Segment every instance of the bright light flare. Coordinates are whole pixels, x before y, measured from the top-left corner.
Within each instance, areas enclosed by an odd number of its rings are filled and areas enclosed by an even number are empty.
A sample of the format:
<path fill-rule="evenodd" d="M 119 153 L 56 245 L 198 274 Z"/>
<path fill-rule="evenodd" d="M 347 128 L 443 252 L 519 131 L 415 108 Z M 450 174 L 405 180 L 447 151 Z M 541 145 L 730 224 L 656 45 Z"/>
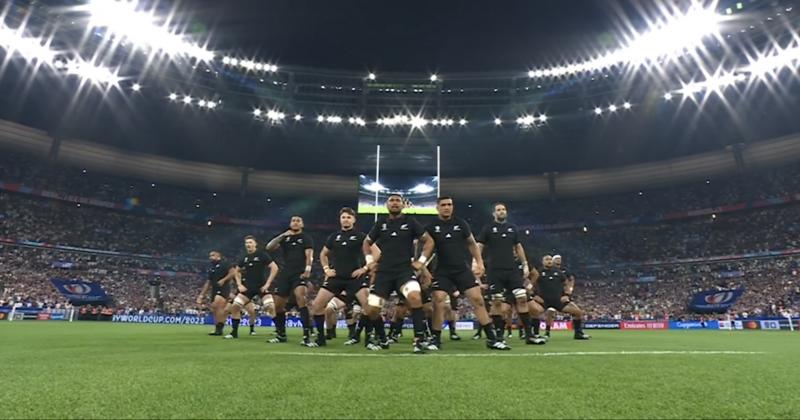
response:
<path fill-rule="evenodd" d="M 22 25 L 19 29 L 14 30 L 0 23 L 0 47 L 7 51 L 7 56 L 14 53 L 18 54 L 27 60 L 36 60 L 43 63 L 51 64 L 55 58 L 56 52 L 50 49 L 48 43 L 42 41 L 36 38 L 24 36 L 22 32 Z"/>
<path fill-rule="evenodd" d="M 673 58 L 683 54 L 688 50 L 700 47 L 704 38 L 710 35 L 718 33 L 722 16 L 715 13 L 713 9 L 694 6 L 684 14 L 668 18 L 659 24 L 654 25 L 648 32 L 635 34 L 622 48 L 591 60 L 548 68 L 537 69 L 528 71 L 528 76 L 532 78 L 553 77 L 586 72 L 593 72 L 609 68 L 617 64 L 623 63 L 636 65 L 655 61 L 660 58 L 665 57 Z"/>
<path fill-rule="evenodd" d="M 66 63 L 66 68 L 67 74 L 75 75 L 84 80 L 88 80 L 96 84 L 117 85 L 121 79 L 116 72 L 104 67 L 99 67 L 80 60 L 74 60 Z"/>
<path fill-rule="evenodd" d="M 137 10 L 137 2 L 109 0 L 92 0 L 85 8 L 90 14 L 90 26 L 95 27 L 106 27 L 109 33 L 119 36 L 140 47 L 145 47 L 159 50 L 170 56 L 185 55 L 208 62 L 214 59 L 214 53 L 198 45 L 188 42 L 183 37 L 168 28 L 169 21 L 165 24 L 158 24 L 154 11 L 143 11 Z"/>

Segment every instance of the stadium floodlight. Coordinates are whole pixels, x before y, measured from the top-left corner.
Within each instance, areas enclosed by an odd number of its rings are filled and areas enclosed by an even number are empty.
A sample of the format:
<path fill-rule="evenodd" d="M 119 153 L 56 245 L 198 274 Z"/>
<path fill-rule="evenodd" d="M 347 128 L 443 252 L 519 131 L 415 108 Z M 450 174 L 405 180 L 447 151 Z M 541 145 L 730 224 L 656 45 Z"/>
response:
<path fill-rule="evenodd" d="M 214 101 L 208 101 L 206 105 L 207 108 L 212 110 L 216 108 L 218 106 L 218 102 Z"/>
<path fill-rule="evenodd" d="M 338 124 L 342 122 L 342 118 L 339 116 L 331 115 L 333 116 L 329 116 L 326 118 L 327 122 L 335 124 Z"/>
<path fill-rule="evenodd" d="M 141 89 L 141 85 L 138 83 L 134 83 L 131 87 L 132 91 L 137 92 L 139 92 Z"/>
<path fill-rule="evenodd" d="M 54 60 L 56 53 L 48 46 L 49 42 L 44 42 L 37 38 L 23 36 L 23 26 L 15 30 L 6 26 L 0 21 L 0 48 L 5 49 L 8 57 L 15 52 L 27 60 L 35 60 L 50 65 Z"/>
<path fill-rule="evenodd" d="M 770 55 L 758 57 L 750 62 L 748 66 L 744 67 L 743 71 L 748 72 L 756 76 L 760 76 L 786 67 L 791 68 L 795 68 L 800 61 L 800 47 L 791 47 L 793 48 L 782 49 Z"/>
<path fill-rule="evenodd" d="M 207 101 L 202 99 L 198 101 L 198 106 L 201 107 L 205 107 L 207 102 Z"/>
<path fill-rule="evenodd" d="M 716 75 L 712 76 L 701 82 L 694 82 L 684 85 L 680 92 L 682 95 L 691 95 L 706 90 L 714 91 L 746 80 L 748 78 L 743 74 L 726 73 L 724 74 Z"/>
<path fill-rule="evenodd" d="M 91 81 L 93 83 L 109 85 L 117 85 L 121 79 L 116 72 L 104 67 L 96 66 L 81 60 L 75 60 L 68 62 L 66 66 L 67 74 L 76 75 L 82 79 Z"/>
<path fill-rule="evenodd" d="M 252 111 L 252 115 L 255 117 L 260 117 L 262 113 L 263 112 L 259 109 L 257 108 Z"/>
<path fill-rule="evenodd" d="M 170 101 L 176 101 L 178 97 L 179 96 L 175 93 L 170 93 L 168 97 Z"/>
<path fill-rule="evenodd" d="M 548 116 L 545 114 L 540 114 L 538 119 L 540 123 L 546 123 L 548 119 Z"/>
<path fill-rule="evenodd" d="M 498 126 L 502 124 L 502 120 L 499 118 L 495 118 L 494 120 L 494 124 Z"/>
<path fill-rule="evenodd" d="M 688 50 L 700 47 L 704 38 L 710 35 L 718 33 L 722 16 L 715 13 L 713 9 L 693 6 L 686 13 L 667 17 L 658 24 L 652 26 L 647 32 L 634 34 L 629 41 L 619 49 L 596 58 L 581 62 L 528 72 L 529 77 L 554 77 L 570 74 L 599 71 L 620 63 L 631 64 L 640 64 L 654 61 L 664 57 L 672 58 L 683 54 Z"/>
<path fill-rule="evenodd" d="M 297 114 L 294 116 L 294 120 L 298 122 L 302 120 L 302 116 L 301 114 Z"/>
<path fill-rule="evenodd" d="M 430 77 L 430 81 L 432 82 L 436 82 L 438 79 L 438 75 L 434 74 L 433 73 Z"/>
<path fill-rule="evenodd" d="M 387 189 L 386 187 L 381 184 L 377 182 L 372 182 L 372 183 L 365 185 L 364 188 L 368 191 L 373 192 L 377 192 L 386 191 Z"/>
<path fill-rule="evenodd" d="M 613 104 L 611 104 L 608 108 L 609 112 L 613 113 L 617 111 L 617 106 Z"/>
<path fill-rule="evenodd" d="M 602 108 L 598 107 L 595 107 L 594 109 L 594 113 L 597 115 L 601 115 L 603 111 Z"/>
<path fill-rule="evenodd" d="M 376 80 L 376 74 L 374 73 L 369 73 L 367 77 L 368 79 L 372 81 Z"/>
<path fill-rule="evenodd" d="M 138 10 L 138 2 L 111 0 L 92 0 L 85 7 L 77 8 L 87 10 L 90 15 L 89 24 L 93 27 L 105 27 L 109 33 L 125 39 L 138 47 L 144 47 L 159 50 L 170 56 L 187 55 L 202 61 L 210 62 L 214 57 L 214 53 L 198 45 L 186 41 L 183 36 L 168 28 L 169 20 L 163 25 L 156 23 L 158 19 L 155 15 L 154 10 L 146 11 Z"/>
<path fill-rule="evenodd" d="M 412 128 L 422 128 L 428 124 L 428 120 L 422 117 L 418 116 L 412 116 L 409 122 Z"/>
<path fill-rule="evenodd" d="M 224 65 L 228 65 L 231 64 L 231 57 L 227 56 L 226 56 L 222 58 L 222 62 Z"/>
<path fill-rule="evenodd" d="M 318 115 L 317 120 L 317 121 L 321 123 L 325 121 L 325 117 L 322 115 Z"/>
<path fill-rule="evenodd" d="M 462 119 L 459 120 L 459 125 L 464 126 L 468 124 L 468 121 L 467 120 L 462 118 Z"/>
<path fill-rule="evenodd" d="M 275 110 L 269 110 L 266 115 L 268 119 L 274 122 L 282 121 L 285 117 L 285 113 Z"/>
<path fill-rule="evenodd" d="M 627 110 L 631 109 L 632 106 L 631 103 L 626 101 L 626 102 L 623 103 L 623 108 Z"/>
<path fill-rule="evenodd" d="M 270 65 L 269 66 L 269 71 L 275 73 L 273 72 L 277 72 L 279 69 L 278 65 L 272 64 Z"/>
<path fill-rule="evenodd" d="M 673 96 L 670 92 L 668 92 L 664 94 L 663 97 L 666 101 L 668 101 L 672 100 Z"/>
<path fill-rule="evenodd" d="M 436 189 L 434 187 L 423 183 L 424 184 L 419 184 L 409 190 L 409 192 L 417 194 L 427 194 L 432 192 Z"/>

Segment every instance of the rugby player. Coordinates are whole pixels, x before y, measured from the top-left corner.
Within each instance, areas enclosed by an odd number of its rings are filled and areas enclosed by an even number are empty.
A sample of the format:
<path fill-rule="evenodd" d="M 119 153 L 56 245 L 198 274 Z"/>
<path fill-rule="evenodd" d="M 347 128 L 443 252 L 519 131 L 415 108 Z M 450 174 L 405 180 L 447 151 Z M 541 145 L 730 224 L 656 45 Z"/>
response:
<path fill-rule="evenodd" d="M 202 305 L 205 298 L 210 292 L 210 305 L 215 321 L 215 330 L 208 335 L 215 336 L 222 336 L 224 326 L 227 316 L 230 299 L 231 290 L 229 282 L 234 279 L 236 272 L 236 267 L 223 260 L 221 252 L 215 250 L 209 251 L 209 266 L 207 270 L 207 279 L 196 301 L 198 305 Z"/>
<path fill-rule="evenodd" d="M 582 329 L 583 312 L 575 303 L 571 301 L 572 289 L 564 272 L 555 268 L 552 255 L 545 255 L 542 259 L 543 268 L 541 273 L 535 270 L 530 274 L 535 293 L 529 304 L 531 312 L 537 317 L 542 315 L 546 308 L 553 308 L 557 311 L 569 314 L 573 317 L 574 339 L 585 340 L 591 338 Z M 533 333 L 538 335 L 538 327 Z"/>
<path fill-rule="evenodd" d="M 238 338 L 238 329 L 241 319 L 241 310 L 257 296 L 261 296 L 263 301 L 265 296 L 269 294 L 268 290 L 278 273 L 279 269 L 268 253 L 258 249 L 258 245 L 254 236 L 249 235 L 244 238 L 246 254 L 237 264 L 238 268 L 234 278 L 236 282 L 238 292 L 230 308 L 232 320 L 232 331 L 224 338 L 233 339 Z M 268 267 L 269 274 L 265 273 Z"/>

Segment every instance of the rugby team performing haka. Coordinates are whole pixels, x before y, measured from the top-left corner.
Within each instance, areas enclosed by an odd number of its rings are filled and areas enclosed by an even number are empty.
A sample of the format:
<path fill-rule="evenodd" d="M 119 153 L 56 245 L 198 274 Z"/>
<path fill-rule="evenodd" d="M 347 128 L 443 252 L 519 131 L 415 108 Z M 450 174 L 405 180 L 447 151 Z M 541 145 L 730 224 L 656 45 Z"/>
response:
<path fill-rule="evenodd" d="M 451 342 L 459 340 L 455 327 L 458 298 L 465 298 L 473 305 L 477 331 L 476 340 L 485 334 L 487 349 L 503 351 L 512 349 L 505 341 L 505 328 L 511 325 L 512 313 L 516 311 L 521 336 L 526 344 L 545 345 L 556 311 L 572 316 L 575 340 L 590 339 L 581 329 L 584 313 L 572 299 L 575 277 L 563 267 L 561 255 L 544 255 L 540 270 L 529 264 L 517 226 L 509 223 L 507 205 L 499 202 L 493 205 L 493 220 L 475 237 L 468 222 L 455 215 L 455 201 L 450 197 L 437 198 L 437 218 L 425 226 L 402 212 L 406 205 L 401 194 L 392 194 L 386 201 L 388 216 L 379 218 L 367 234 L 356 230 L 356 212 L 347 206 L 339 211 L 339 230 L 329 235 L 319 255 L 325 277 L 313 302 L 306 302 L 314 258 L 313 241 L 305 232 L 302 216 L 292 216 L 288 230 L 261 247 L 254 236 L 244 237 L 245 254 L 235 265 L 225 261 L 219 250 L 209 252 L 208 277 L 197 300 L 200 305 L 208 295 L 215 323 L 214 336 L 222 336 L 225 323 L 230 314 L 232 329 L 224 338 L 237 339 L 243 311 L 249 314 L 251 336 L 255 334 L 256 300 L 260 300 L 261 307 L 274 321 L 275 335 L 268 343 L 286 343 L 286 313 L 289 304 L 297 308 L 303 329 L 302 346 L 323 347 L 336 336 L 336 323 L 340 312 L 344 312 L 348 328 L 347 346 L 360 343 L 363 331 L 365 348 L 375 351 L 387 349 L 399 340 L 406 315 L 410 315 L 413 327 L 412 352 L 417 353 L 443 350 L 442 327 L 448 322 Z M 387 335 L 383 312 L 387 303 L 395 295 L 397 302 Z M 282 250 L 283 263 L 280 268 L 269 253 Z M 540 322 L 546 320 L 546 334 L 540 336 Z"/>

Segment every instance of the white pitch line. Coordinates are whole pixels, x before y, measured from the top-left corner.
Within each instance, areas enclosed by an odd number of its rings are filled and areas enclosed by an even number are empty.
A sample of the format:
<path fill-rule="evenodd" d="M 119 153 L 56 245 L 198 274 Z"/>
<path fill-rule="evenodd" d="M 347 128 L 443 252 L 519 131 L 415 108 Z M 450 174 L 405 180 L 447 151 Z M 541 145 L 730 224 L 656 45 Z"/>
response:
<path fill-rule="evenodd" d="M 607 351 L 585 352 L 555 352 L 533 353 L 500 353 L 496 352 L 488 353 L 462 353 L 430 352 L 423 356 L 448 357 L 553 357 L 586 356 L 615 356 L 638 355 L 752 355 L 765 354 L 765 352 L 727 351 L 691 351 L 665 350 L 663 351 Z M 298 356 L 308 356 L 315 357 L 319 356 L 330 357 L 424 357 L 421 355 L 406 353 L 399 353 L 387 354 L 378 352 L 350 353 L 340 353 L 308 351 L 310 352 L 271 352 L 270 355 Z"/>

